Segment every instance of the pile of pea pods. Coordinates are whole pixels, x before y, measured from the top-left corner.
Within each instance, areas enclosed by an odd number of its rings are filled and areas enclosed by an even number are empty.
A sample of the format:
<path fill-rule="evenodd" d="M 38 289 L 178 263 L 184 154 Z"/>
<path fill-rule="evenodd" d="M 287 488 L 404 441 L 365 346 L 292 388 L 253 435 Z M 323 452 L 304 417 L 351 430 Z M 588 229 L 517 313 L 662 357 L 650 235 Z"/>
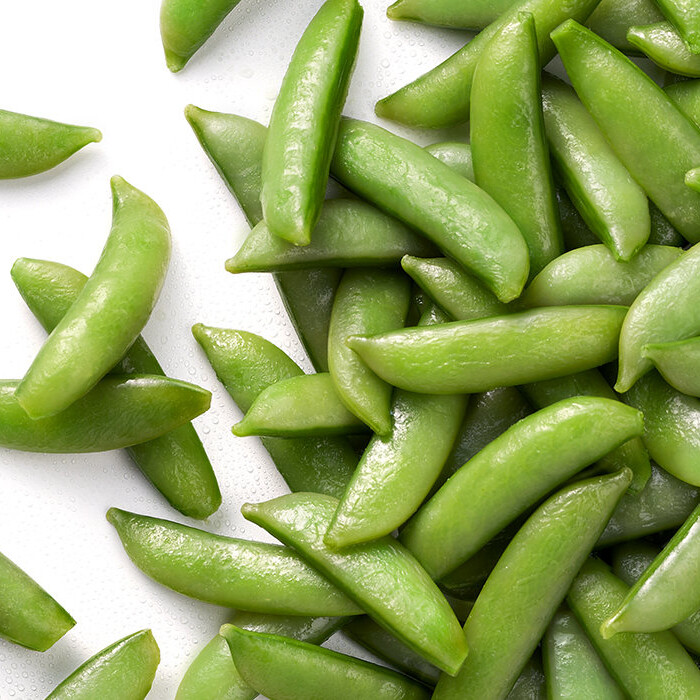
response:
<path fill-rule="evenodd" d="M 234 609 L 231 619 L 198 654 L 180 683 L 176 700 L 269 700 L 579 698 L 700 699 L 700 79 L 700 40 L 700 3 L 673 0 L 399 0 L 388 9 L 389 18 L 477 31 L 475 38 L 439 66 L 376 104 L 377 116 L 424 129 L 463 125 L 464 140 L 421 147 L 373 123 L 341 117 L 358 49 L 364 11 L 356 0 L 326 0 L 303 33 L 287 69 L 267 128 L 247 118 L 188 106 L 184 116 L 245 214 L 252 231 L 225 267 L 230 273 L 271 272 L 316 373 L 307 374 L 279 348 L 249 331 L 194 325 L 194 338 L 244 417 L 232 429 L 235 436 L 259 436 L 291 493 L 241 508 L 245 518 L 268 531 L 280 544 L 242 540 L 112 507 L 106 515 L 134 564 L 157 582 L 186 596 Z M 168 220 L 154 201 L 121 178 L 114 177 L 112 229 L 91 277 L 61 263 L 21 258 L 11 276 L 30 310 L 50 334 L 22 380 L 0 382 L 0 446 L 41 452 L 88 452 L 124 448 L 174 509 L 203 520 L 222 503 L 213 468 L 190 421 L 210 407 L 208 390 L 166 377 L 140 335 L 157 300 L 171 254 Z M 159 661 L 158 645 L 145 629 L 115 643 L 90 659 L 52 692 L 49 698 L 142 700 L 149 693 Z M 49 169 L 99 137 L 99 131 L 0 111 L 0 177 L 22 177 Z M 0 636 L 37 651 L 49 649 L 76 621 L 24 572 L 0 554 Z M 168 68 L 179 72 L 239 1 L 163 0 L 161 30 Z M 389 665 L 378 665 L 319 646 L 339 630 Z M 663 89 L 626 55 L 642 53 L 667 72 Z M 541 70 L 558 52 L 570 83 Z M 340 183 L 339 195 L 327 199 L 329 177 Z"/>

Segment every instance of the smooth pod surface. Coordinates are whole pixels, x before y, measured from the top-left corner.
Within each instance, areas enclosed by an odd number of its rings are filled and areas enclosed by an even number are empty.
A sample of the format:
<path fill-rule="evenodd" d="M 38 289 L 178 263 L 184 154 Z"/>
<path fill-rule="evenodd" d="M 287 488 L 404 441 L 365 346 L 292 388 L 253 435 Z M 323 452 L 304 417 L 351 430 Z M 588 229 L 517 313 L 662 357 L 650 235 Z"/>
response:
<path fill-rule="evenodd" d="M 700 77 L 700 55 L 689 50 L 688 46 L 670 22 L 661 22 L 652 25 L 638 26 L 631 27 L 627 35 L 628 41 L 661 67 L 675 74 L 691 77 Z"/>
<path fill-rule="evenodd" d="M 700 126 L 700 80 L 686 80 L 673 83 L 665 87 L 664 90 L 669 97 L 693 123 Z"/>
<path fill-rule="evenodd" d="M 689 47 L 692 52 L 696 54 L 700 53 L 700 10 L 692 0 L 659 0 L 657 3 L 663 13 L 678 30 Z"/>
<path fill-rule="evenodd" d="M 682 393 L 700 397 L 700 338 L 696 337 L 687 340 L 665 343 L 654 343 L 644 346 L 643 353 L 644 357 L 651 360 L 664 379 L 673 387 Z"/>

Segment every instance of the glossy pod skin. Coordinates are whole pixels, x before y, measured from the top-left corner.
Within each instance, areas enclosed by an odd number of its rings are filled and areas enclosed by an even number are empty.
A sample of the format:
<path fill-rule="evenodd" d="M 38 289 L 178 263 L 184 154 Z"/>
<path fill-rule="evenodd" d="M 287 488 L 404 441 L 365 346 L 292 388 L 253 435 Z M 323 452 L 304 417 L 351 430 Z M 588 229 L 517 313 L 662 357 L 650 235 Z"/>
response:
<path fill-rule="evenodd" d="M 692 192 L 684 183 L 685 172 L 700 163 L 700 132 L 656 84 L 636 65 L 612 46 L 574 21 L 567 21 L 551 34 L 576 92 L 595 120 L 624 166 L 673 225 L 689 242 L 700 240 L 700 193 Z"/>
<path fill-rule="evenodd" d="M 129 557 L 146 574 L 158 582 L 184 595 L 218 605 L 247 611 L 280 615 L 310 615 L 327 616 L 360 614 L 361 610 L 341 592 L 291 550 L 282 546 L 225 537 L 172 522 L 112 508 L 107 512 L 107 519 L 115 528 Z"/>
<path fill-rule="evenodd" d="M 604 364 L 616 358 L 617 342 L 626 308 L 618 306 L 567 306 L 543 308 L 485 319 L 456 322 L 428 328 L 411 328 L 370 337 L 362 336 L 351 337 L 347 343 L 367 364 L 372 370 L 387 382 L 406 390 L 424 393 L 471 393 L 563 376 Z M 552 346 L 557 348 L 557 354 L 550 353 Z"/>
<path fill-rule="evenodd" d="M 281 350 L 268 341 L 254 334 L 241 331 L 213 328 L 198 324 L 192 328 L 194 337 L 203 349 L 217 376 L 240 409 L 246 412 L 260 393 L 269 386 L 279 381 L 304 374 L 300 367 Z M 263 438 L 262 442 L 291 490 L 317 491 L 339 497 L 343 492 L 357 464 L 357 456 L 347 439 L 330 437 L 322 438 Z"/>
<path fill-rule="evenodd" d="M 700 126 L 700 80 L 688 80 L 670 84 L 664 88 L 666 93 L 669 97 L 681 110 L 689 118 L 697 125 Z"/>
<path fill-rule="evenodd" d="M 205 518 L 217 510 L 221 503 L 221 495 L 213 469 L 194 427 L 190 424 L 186 424 L 153 440 L 127 448 L 131 457 L 147 477 L 174 507 L 184 514 L 196 518 Z M 47 331 L 51 332 L 68 310 L 87 280 L 86 276 L 70 267 L 52 262 L 20 258 L 13 265 L 11 274 L 14 282 L 31 311 Z M 163 370 L 143 339 L 139 337 L 113 371 L 124 374 L 143 373 L 163 376 Z"/>
<path fill-rule="evenodd" d="M 428 700 L 429 694 L 422 686 L 389 669 L 320 647 L 280 636 L 246 631 L 232 625 L 224 625 L 220 631 L 229 644 L 234 661 L 242 676 L 249 685 L 265 696 L 290 700 L 320 700 L 333 697 L 384 698 L 388 700 Z"/>
<path fill-rule="evenodd" d="M 462 142 L 439 142 L 425 147 L 425 150 L 436 158 L 450 167 L 456 172 L 469 180 L 474 181 L 474 175 L 472 154 L 470 145 Z"/>
<path fill-rule="evenodd" d="M 678 30 L 692 52 L 696 54 L 700 53 L 700 11 L 695 3 L 690 0 L 659 0 L 658 4 L 662 12 L 667 18 Z"/>
<path fill-rule="evenodd" d="M 511 690 L 507 695 L 506 700 L 546 700 L 547 696 L 545 680 L 539 653 L 537 650 L 526 664 Z"/>
<path fill-rule="evenodd" d="M 631 27 L 627 35 L 629 42 L 640 49 L 647 56 L 659 66 L 675 74 L 690 77 L 700 77 L 700 56 L 696 53 L 692 53 L 683 39 L 669 22 L 660 22 L 650 25 Z"/>
<path fill-rule="evenodd" d="M 615 474 L 582 481 L 567 487 L 554 494 L 533 513 L 508 546 L 487 580 L 464 626 L 464 631 L 469 647 L 469 654 L 459 674 L 455 678 L 441 677 L 433 696 L 434 700 L 496 698 L 505 698 L 527 660 L 535 650 L 552 616 L 564 598 L 571 583 L 604 527 L 617 502 L 631 481 L 632 475 L 628 469 Z"/>
<path fill-rule="evenodd" d="M 343 184 L 387 213 L 396 217 L 420 231 L 444 252 L 478 277 L 501 301 L 508 302 L 519 295 L 527 278 L 529 266 L 527 246 L 515 223 L 489 195 L 418 146 L 378 126 L 358 120 L 342 119 L 331 170 L 333 174 Z"/>
<path fill-rule="evenodd" d="M 466 643 L 454 613 L 439 590 L 409 552 L 389 536 L 373 542 L 354 546 L 345 551 L 335 551 L 324 545 L 323 538 L 338 504 L 338 500 L 323 494 L 290 494 L 261 504 L 245 504 L 241 510 L 245 518 L 259 525 L 286 544 L 292 546 L 316 568 L 348 594 L 373 619 L 438 668 L 452 674 L 458 671 L 467 653 Z M 396 581 L 401 581 L 400 596 L 396 588 Z"/>
<path fill-rule="evenodd" d="M 651 360 L 659 372 L 670 385 L 682 393 L 700 398 L 700 337 L 681 341 L 651 344 L 644 346 L 643 353 L 644 357 Z"/>
<path fill-rule="evenodd" d="M 602 638 L 599 631 L 600 624 L 614 611 L 627 593 L 628 587 L 610 572 L 609 568 L 599 560 L 589 559 L 584 565 L 572 585 L 567 597 L 567 601 L 610 673 L 627 695 L 634 698 L 696 698 L 700 693 L 700 672 L 691 658 L 671 632 L 662 632 L 618 635 L 608 640 Z"/>
<path fill-rule="evenodd" d="M 150 630 L 143 630 L 119 640 L 90 658 L 67 678 L 47 696 L 46 700 L 93 700 L 98 697 L 107 700 L 143 700 L 150 691 L 160 660 L 160 650 Z"/>
<path fill-rule="evenodd" d="M 264 218 L 272 234 L 296 245 L 308 245 L 323 203 L 341 113 L 346 97 L 358 46 L 363 12 L 357 0 L 326 0 L 305 30 L 297 45 L 284 77 L 272 112 L 263 154 L 261 202 Z"/>
<path fill-rule="evenodd" d="M 156 302 L 167 271 L 171 243 L 168 223 L 162 211 L 151 199 L 116 175 L 111 181 L 113 200 L 113 219 L 111 231 L 95 270 L 68 311 L 59 322 L 35 358 L 17 389 L 17 400 L 32 419 L 55 415 L 83 396 L 113 367 L 118 363 L 141 332 Z"/>

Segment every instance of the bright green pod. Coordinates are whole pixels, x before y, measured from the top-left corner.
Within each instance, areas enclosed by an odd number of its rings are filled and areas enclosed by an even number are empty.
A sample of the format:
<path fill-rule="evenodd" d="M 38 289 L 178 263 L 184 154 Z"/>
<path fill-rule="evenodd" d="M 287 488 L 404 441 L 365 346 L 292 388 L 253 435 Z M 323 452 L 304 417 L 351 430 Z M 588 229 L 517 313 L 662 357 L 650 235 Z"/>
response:
<path fill-rule="evenodd" d="M 471 147 L 469 144 L 461 142 L 449 142 L 439 142 L 425 147 L 425 150 L 436 158 L 450 167 L 461 176 L 474 182 L 474 174 Z"/>
<path fill-rule="evenodd" d="M 313 698 L 385 698 L 389 700 L 428 700 L 429 694 L 424 687 L 392 670 L 327 649 L 281 636 L 246 631 L 232 625 L 223 625 L 220 634 L 228 641 L 235 664 L 245 681 L 258 692 L 268 697 L 290 700 L 309 700 Z"/>
<path fill-rule="evenodd" d="M 410 391 L 437 394 L 472 393 L 564 376 L 602 365 L 615 359 L 620 328 L 627 309 L 619 306 L 564 306 L 543 308 L 491 318 L 450 323 L 428 328 L 411 328 L 372 336 L 354 336 L 347 343 L 377 375 L 394 386 Z"/>
<path fill-rule="evenodd" d="M 55 167 L 88 144 L 101 141 L 102 135 L 100 131 L 94 128 L 71 125 L 0 109 L 0 179 L 22 178 L 40 173 Z"/>
<path fill-rule="evenodd" d="M 628 41 L 639 49 L 655 63 L 662 68 L 675 74 L 690 77 L 700 77 L 700 55 L 691 52 L 683 39 L 669 22 L 661 22 L 649 25 L 631 27 L 627 35 Z"/>
<path fill-rule="evenodd" d="M 192 327 L 193 335 L 204 351 L 217 376 L 240 409 L 246 412 L 260 393 L 273 383 L 304 374 L 300 367 L 281 350 L 268 341 L 254 334 L 241 331 L 213 328 L 198 324 Z M 291 490 L 316 491 L 336 496 L 341 496 L 357 464 L 357 456 L 347 439 L 330 437 L 322 438 L 262 438 L 263 444 Z"/>
<path fill-rule="evenodd" d="M 612 304 L 629 306 L 658 274 L 679 258 L 683 251 L 679 248 L 670 246 L 647 245 L 629 262 L 619 262 L 605 245 L 591 245 L 572 250 L 552 261 L 530 284 L 518 302 L 522 307 L 531 308 L 550 306 L 598 304 Z"/>
<path fill-rule="evenodd" d="M 95 270 L 68 311 L 60 321 L 38 353 L 17 389 L 17 400 L 30 417 L 39 418 L 56 415 L 83 396 L 113 367 L 118 363 L 143 329 L 158 298 L 167 270 L 170 254 L 170 232 L 167 220 L 154 201 L 116 175 L 111 181 L 113 200 L 113 221 L 111 231 Z"/>
<path fill-rule="evenodd" d="M 410 287 L 407 278 L 397 272 L 361 268 L 346 271 L 338 288 L 332 311 L 328 345 L 329 371 L 336 390 L 344 405 L 379 435 L 387 435 L 392 427 L 390 407 L 392 389 L 389 385 L 374 374 L 365 364 L 346 344 L 347 338 L 358 333 L 380 333 L 403 327 L 410 303 Z"/>
<path fill-rule="evenodd" d="M 363 11 L 357 0 L 326 0 L 308 25 L 297 45 L 284 77 L 272 112 L 263 154 L 261 202 L 265 221 L 272 235 L 299 246 L 308 245 L 320 213 L 324 198 L 342 110 L 346 97 L 359 42 Z"/>
<path fill-rule="evenodd" d="M 684 174 L 700 162 L 700 132 L 675 105 L 658 85 L 629 59 L 605 41 L 574 21 L 569 20 L 552 32 L 552 37 L 577 94 L 593 117 L 620 160 L 632 176 L 678 231 L 691 243 L 700 240 L 700 194 L 685 187 Z"/>
<path fill-rule="evenodd" d="M 687 80 L 674 83 L 665 87 L 665 91 L 668 96 L 690 120 L 700 127 L 700 80 Z"/>
<path fill-rule="evenodd" d="M 613 253 L 617 260 L 627 261 L 633 258 L 647 241 L 650 233 L 650 220 L 648 200 L 644 192 L 619 160 L 589 113 L 577 97 L 573 89 L 561 80 L 545 74 L 542 86 L 542 99 L 546 134 L 557 171 L 569 196 L 588 226 Z"/>
<path fill-rule="evenodd" d="M 626 441 L 641 434 L 644 420 L 639 412 L 619 402 L 597 397 L 582 396 L 557 402 L 521 420 L 490 443 L 456 472 L 418 512 L 401 533 L 401 540 L 435 580 L 444 577 L 475 554 L 507 525 L 557 486 Z"/>
<path fill-rule="evenodd" d="M 526 243 L 516 225 L 501 207 L 484 191 L 415 144 L 373 124 L 357 120 L 343 119 L 331 168 L 333 175 L 343 184 L 387 213 L 396 217 L 421 232 L 444 252 L 478 277 L 504 302 L 512 300 L 520 294 L 527 278 L 529 262 Z"/>
<path fill-rule="evenodd" d="M 213 469 L 194 427 L 190 424 L 186 424 L 153 440 L 127 448 L 132 459 L 170 504 L 184 514 L 196 518 L 206 518 L 218 509 L 221 503 L 221 495 Z M 30 309 L 47 331 L 51 332 L 68 310 L 87 281 L 87 277 L 73 268 L 53 262 L 20 258 L 13 265 L 11 275 L 20 293 Z M 112 373 L 164 375 L 163 369 L 140 335 L 115 368 Z"/>
<path fill-rule="evenodd" d="M 692 52 L 696 54 L 700 53 L 700 10 L 697 5 L 693 0 L 658 0 L 657 4 L 665 16 L 677 29 Z"/>
<path fill-rule="evenodd" d="M 186 596 L 229 608 L 276 615 L 344 616 L 363 612 L 338 589 L 308 565 L 293 551 L 282 546 L 225 537 L 169 521 L 111 508 L 106 517 L 115 528 L 130 559 L 147 575 L 159 583 Z"/>
<path fill-rule="evenodd" d="M 692 659 L 671 632 L 642 633 L 618 635 L 610 639 L 603 639 L 599 631 L 600 624 L 614 612 L 628 591 L 628 587 L 611 573 L 608 566 L 596 559 L 588 559 L 574 581 L 568 594 L 567 601 L 611 675 L 615 679 L 626 694 L 633 698 L 691 698 L 700 697 L 700 672 Z"/>
<path fill-rule="evenodd" d="M 442 128 L 466 122 L 469 117 L 470 95 L 475 68 L 485 47 L 500 30 L 522 12 L 530 12 L 535 19 L 541 65 L 546 65 L 556 53 L 549 37 L 550 33 L 569 17 L 584 22 L 601 0 L 572 0 L 564 4 L 556 0 L 517 0 L 510 8 L 461 49 L 435 68 L 377 103 L 375 110 L 378 116 L 415 127 Z"/>
<path fill-rule="evenodd" d="M 636 49 L 627 39 L 627 33 L 630 27 L 634 25 L 648 24 L 661 21 L 663 16 L 654 0 L 602 0 L 589 17 L 586 25 L 599 36 L 617 48 L 626 53 L 636 53 Z"/>
<path fill-rule="evenodd" d="M 700 192 L 700 168 L 694 168 L 686 173 L 685 178 L 685 184 L 691 189 L 697 192 Z"/>
<path fill-rule="evenodd" d="M 93 700 L 98 697 L 107 700 L 144 700 L 152 686 L 160 660 L 160 650 L 150 630 L 143 630 L 122 639 L 107 647 L 86 661 L 48 695 L 46 700 Z"/>
<path fill-rule="evenodd" d="M 0 599 L 0 637 L 21 646 L 38 651 L 46 651 L 70 630 L 76 623 L 69 613 L 60 605 L 37 583 L 13 562 L 0 553 L 0 588 L 2 592 Z"/>
<path fill-rule="evenodd" d="M 453 678 L 442 675 L 433 696 L 434 700 L 493 698 L 503 698 L 512 687 L 525 663 L 535 650 L 554 613 L 564 598 L 573 580 L 604 528 L 616 504 L 630 483 L 633 474 L 626 469 L 617 473 L 575 483 L 555 493 L 534 512 L 514 537 L 487 580 L 464 626 L 464 631 L 469 647 L 469 654 L 459 674 Z"/>
<path fill-rule="evenodd" d="M 282 542 L 293 547 L 317 569 L 343 590 L 378 623 L 438 668 L 452 674 L 458 671 L 468 652 L 464 637 L 453 611 L 437 587 L 408 551 L 391 537 L 357 545 L 345 551 L 335 551 L 324 545 L 323 538 L 338 504 L 338 500 L 323 494 L 290 494 L 261 504 L 245 504 L 241 510 L 245 518 L 261 526 Z M 395 584 L 400 581 L 400 590 Z"/>
<path fill-rule="evenodd" d="M 562 232 L 559 221 L 544 123 L 540 82 L 540 64 L 533 14 L 521 13 L 504 24 L 495 37 L 483 49 L 473 77 L 470 112 L 470 136 L 475 182 L 498 202 L 517 225 L 527 244 L 530 262 L 530 277 L 536 275 L 544 266 L 563 252 Z"/>
<path fill-rule="evenodd" d="M 652 361 L 659 372 L 670 385 L 682 393 L 693 396 L 700 397 L 700 338 L 696 337 L 687 340 L 665 343 L 655 343 L 644 346 L 642 355 Z"/>
<path fill-rule="evenodd" d="M 555 615 L 548 627 L 542 644 L 548 695 L 562 700 L 574 700 L 578 698 L 594 698 L 598 700 L 625 700 L 626 696 L 608 672 L 584 631 L 571 611 L 562 607 Z"/>

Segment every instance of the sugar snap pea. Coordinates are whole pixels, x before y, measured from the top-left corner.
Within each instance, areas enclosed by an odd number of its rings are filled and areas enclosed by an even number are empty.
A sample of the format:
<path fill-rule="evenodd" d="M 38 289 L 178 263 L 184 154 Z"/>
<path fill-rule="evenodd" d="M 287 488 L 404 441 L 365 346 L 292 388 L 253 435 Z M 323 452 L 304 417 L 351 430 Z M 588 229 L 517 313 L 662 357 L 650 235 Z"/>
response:
<path fill-rule="evenodd" d="M 620 50 L 626 53 L 636 53 L 636 49 L 627 39 L 627 32 L 632 25 L 648 24 L 660 21 L 664 18 L 656 2 L 652 0 L 602 0 L 589 17 L 586 24 L 591 30 Z"/>
<path fill-rule="evenodd" d="M 170 232 L 167 220 L 154 201 L 116 175 L 111 181 L 113 201 L 113 219 L 111 231 L 95 270 L 68 311 L 57 325 L 35 358 L 17 389 L 17 401 L 32 418 L 41 418 L 57 414 L 89 391 L 123 356 L 138 336 L 148 319 L 160 292 L 167 270 L 170 253 Z"/>
<path fill-rule="evenodd" d="M 434 578 L 442 578 L 476 553 L 502 529 L 556 486 L 642 431 L 642 415 L 622 403 L 602 398 L 582 396 L 557 402 L 523 419 L 490 443 L 456 472 L 434 496 L 424 505 L 402 531 L 401 540 Z"/>
<path fill-rule="evenodd" d="M 547 696 L 545 679 L 539 652 L 537 650 L 528 661 L 522 671 L 505 700 L 546 700 Z"/>
<path fill-rule="evenodd" d="M 675 74 L 691 77 L 700 77 L 700 55 L 692 53 L 683 39 L 670 22 L 660 22 L 655 24 L 631 27 L 627 35 L 629 42 L 640 49 L 647 56 L 659 66 Z"/>
<path fill-rule="evenodd" d="M 450 167 L 463 177 L 464 177 L 474 182 L 474 174 L 471 148 L 469 144 L 461 142 L 449 142 L 439 142 L 425 147 L 426 151 Z"/>
<path fill-rule="evenodd" d="M 489 195 L 418 146 L 373 124 L 357 120 L 343 119 L 341 124 L 331 171 L 343 184 L 383 210 L 417 229 L 460 264 L 475 274 L 503 301 L 509 301 L 519 295 L 527 277 L 529 265 L 527 247 L 515 223 Z"/>
<path fill-rule="evenodd" d="M 550 620 L 564 598 L 573 579 L 601 533 L 617 502 L 630 483 L 633 474 L 626 469 L 614 474 L 583 481 L 564 488 L 552 496 L 534 512 L 512 540 L 487 580 L 464 626 L 464 631 L 469 647 L 469 654 L 459 674 L 455 678 L 440 677 L 433 699 L 438 700 L 492 697 L 501 698 L 506 696 L 528 658 L 532 655 Z"/>
<path fill-rule="evenodd" d="M 682 393 L 700 397 L 700 338 L 696 337 L 687 340 L 665 343 L 654 343 L 644 346 L 643 353 L 644 357 L 650 359 L 654 364 L 659 372 L 670 385 Z"/>
<path fill-rule="evenodd" d="M 677 29 L 693 53 L 700 53 L 700 11 L 696 5 L 692 0 L 658 0 L 658 5 L 662 12 Z"/>
<path fill-rule="evenodd" d="M 669 97 L 691 121 L 700 127 L 700 80 L 687 80 L 670 84 L 664 88 L 666 93 Z"/>
<path fill-rule="evenodd" d="M 471 393 L 563 376 L 601 365 L 614 359 L 617 353 L 616 345 L 626 308 L 617 306 L 565 306 L 544 308 L 485 319 L 455 322 L 427 328 L 413 328 L 381 334 L 373 337 L 357 336 L 349 338 L 348 344 L 376 374 L 393 385 L 410 391 L 430 393 Z M 555 356 L 551 352 L 552 347 L 558 348 Z"/>
<path fill-rule="evenodd" d="M 107 647 L 89 659 L 67 678 L 47 696 L 46 700 L 93 700 L 98 697 L 107 700 L 143 700 L 151 689 L 160 660 L 160 650 L 150 630 L 143 630 L 122 639 Z"/>
<path fill-rule="evenodd" d="M 282 546 L 225 537 L 169 521 L 111 508 L 106 517 L 115 528 L 129 557 L 146 574 L 158 582 L 184 595 L 215 604 L 247 611 L 283 615 L 357 615 L 362 611 L 341 592 L 291 550 Z"/>
<path fill-rule="evenodd" d="M 456 617 L 439 590 L 409 552 L 391 537 L 357 545 L 345 551 L 335 551 L 324 545 L 323 538 L 338 504 L 338 500 L 326 495 L 306 493 L 283 496 L 261 504 L 245 504 L 242 509 L 243 516 L 264 528 L 287 545 L 292 546 L 315 567 L 343 590 L 377 622 L 426 659 L 441 669 L 453 674 L 458 671 L 467 653 L 467 647 Z M 402 581 L 400 596 L 396 594 L 396 581 Z"/>

